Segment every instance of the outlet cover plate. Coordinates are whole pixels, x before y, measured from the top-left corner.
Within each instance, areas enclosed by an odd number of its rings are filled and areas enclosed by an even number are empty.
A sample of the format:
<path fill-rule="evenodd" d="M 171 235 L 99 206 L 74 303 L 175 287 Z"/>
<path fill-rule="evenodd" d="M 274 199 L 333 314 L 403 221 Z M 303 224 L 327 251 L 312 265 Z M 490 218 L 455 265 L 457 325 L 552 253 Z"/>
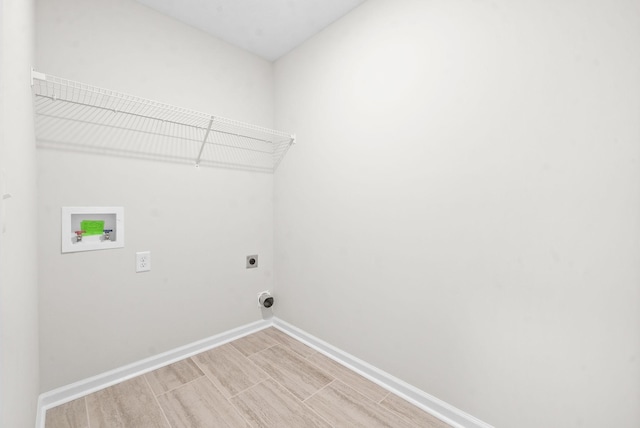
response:
<path fill-rule="evenodd" d="M 246 256 L 246 267 L 247 269 L 252 268 L 257 268 L 258 266 L 258 255 L 248 255 L 250 256 Z"/>
<path fill-rule="evenodd" d="M 144 251 L 142 252 L 136 252 L 136 272 L 145 272 L 151 270 L 151 258 L 150 251 Z"/>

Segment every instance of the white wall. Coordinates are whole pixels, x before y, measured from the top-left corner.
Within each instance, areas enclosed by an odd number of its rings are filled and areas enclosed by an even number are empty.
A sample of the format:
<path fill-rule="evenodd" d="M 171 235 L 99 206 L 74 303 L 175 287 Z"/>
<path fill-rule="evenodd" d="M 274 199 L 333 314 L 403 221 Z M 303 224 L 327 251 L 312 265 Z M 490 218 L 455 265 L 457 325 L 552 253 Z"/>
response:
<path fill-rule="evenodd" d="M 256 302 L 257 293 L 272 286 L 273 246 L 273 175 L 266 174 L 180 165 L 141 160 L 38 149 L 40 290 L 42 391 L 46 391 L 262 318 Z M 131 0 L 43 0 L 37 2 L 37 69 L 43 72 L 242 121 L 273 127 L 273 80 L 271 64 L 147 8 Z M 124 249 L 66 254 L 60 252 L 60 207 L 93 205 L 125 207 L 126 241 Z M 151 250 L 152 272 L 135 274 L 135 251 Z M 258 253 L 261 267 L 254 270 L 245 270 L 245 255 Z"/>
<path fill-rule="evenodd" d="M 36 235 L 32 230 L 37 221 L 36 192 L 35 144 L 33 126 L 33 112 L 29 82 L 29 73 L 33 58 L 34 29 L 33 22 L 33 2 L 26 0 L 1 0 L 0 5 L 0 194 L 11 193 L 11 199 L 0 200 L 0 427 L 30 427 L 35 425 L 36 403 L 39 390 L 37 254 Z"/>
<path fill-rule="evenodd" d="M 279 169 L 275 181 L 276 315 L 497 427 L 640 427 L 640 263 L 640 78 L 640 4 L 634 0 L 600 0 L 555 2 L 371 0 L 275 64 L 277 127 L 295 130 L 299 143 Z"/>

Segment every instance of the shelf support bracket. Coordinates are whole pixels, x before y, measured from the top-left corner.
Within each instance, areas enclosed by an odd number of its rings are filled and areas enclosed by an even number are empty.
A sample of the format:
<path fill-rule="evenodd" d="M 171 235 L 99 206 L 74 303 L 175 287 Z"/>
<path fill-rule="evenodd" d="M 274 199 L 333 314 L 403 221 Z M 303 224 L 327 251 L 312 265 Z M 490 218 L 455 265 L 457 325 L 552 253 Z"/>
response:
<path fill-rule="evenodd" d="M 31 71 L 31 86 L 35 85 L 34 84 L 34 79 L 45 81 L 46 79 L 46 74 L 39 72 L 37 72 L 32 66 Z"/>
<path fill-rule="evenodd" d="M 214 120 L 214 116 L 211 116 L 211 118 L 201 146 L 198 156 L 196 160 L 195 167 L 199 167 L 200 160 L 206 143 L 211 130 L 212 124 Z"/>

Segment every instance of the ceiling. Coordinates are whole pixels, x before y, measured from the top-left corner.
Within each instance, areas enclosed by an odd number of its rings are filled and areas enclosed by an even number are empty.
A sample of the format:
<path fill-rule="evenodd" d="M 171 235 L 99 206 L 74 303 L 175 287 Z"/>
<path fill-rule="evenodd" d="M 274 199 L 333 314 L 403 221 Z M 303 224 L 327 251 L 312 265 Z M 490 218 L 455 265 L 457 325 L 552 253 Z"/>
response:
<path fill-rule="evenodd" d="M 136 0 L 139 2 L 162 13 L 206 32 L 231 44 L 254 53 L 270 61 L 275 60 L 293 49 L 365 1 L 366 0 Z"/>

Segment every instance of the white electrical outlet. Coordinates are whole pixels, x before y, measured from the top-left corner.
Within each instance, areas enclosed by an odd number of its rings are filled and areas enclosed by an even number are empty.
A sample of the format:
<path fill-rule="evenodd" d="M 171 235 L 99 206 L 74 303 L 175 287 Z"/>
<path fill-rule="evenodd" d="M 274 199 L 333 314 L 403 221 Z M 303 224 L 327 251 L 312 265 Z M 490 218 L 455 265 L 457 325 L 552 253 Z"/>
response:
<path fill-rule="evenodd" d="M 143 252 L 136 252 L 136 272 L 145 272 L 151 270 L 151 258 L 150 251 L 145 251 Z"/>

